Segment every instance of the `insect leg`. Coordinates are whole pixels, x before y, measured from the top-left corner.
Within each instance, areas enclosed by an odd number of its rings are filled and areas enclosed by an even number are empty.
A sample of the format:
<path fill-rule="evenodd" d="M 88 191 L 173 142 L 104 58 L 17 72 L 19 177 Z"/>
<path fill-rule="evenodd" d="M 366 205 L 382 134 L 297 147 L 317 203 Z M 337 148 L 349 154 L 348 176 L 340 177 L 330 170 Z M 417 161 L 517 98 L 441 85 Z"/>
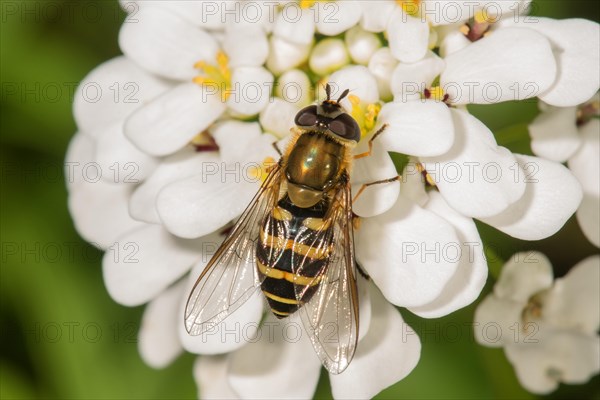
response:
<path fill-rule="evenodd" d="M 368 144 L 369 150 L 366 152 L 358 154 L 354 156 L 354 159 L 357 159 L 365 157 L 370 156 L 372 151 L 373 141 L 387 128 L 388 124 L 384 124 L 372 137 L 369 141 Z"/>
<path fill-rule="evenodd" d="M 281 156 L 283 155 L 281 150 L 279 148 L 277 144 L 277 142 L 272 142 L 272 145 L 275 150 L 276 150 L 280 157 Z"/>
<path fill-rule="evenodd" d="M 391 178 L 377 181 L 368 183 L 362 185 L 357 193 L 353 198 L 353 202 L 355 202 L 358 198 L 364 191 L 367 187 L 378 184 L 389 183 L 396 181 L 398 181 L 401 179 L 401 175 L 397 175 L 396 177 Z"/>
<path fill-rule="evenodd" d="M 356 262 L 357 271 L 358 271 L 361 276 L 367 280 L 370 280 L 370 277 L 366 271 L 362 268 L 358 262 Z"/>

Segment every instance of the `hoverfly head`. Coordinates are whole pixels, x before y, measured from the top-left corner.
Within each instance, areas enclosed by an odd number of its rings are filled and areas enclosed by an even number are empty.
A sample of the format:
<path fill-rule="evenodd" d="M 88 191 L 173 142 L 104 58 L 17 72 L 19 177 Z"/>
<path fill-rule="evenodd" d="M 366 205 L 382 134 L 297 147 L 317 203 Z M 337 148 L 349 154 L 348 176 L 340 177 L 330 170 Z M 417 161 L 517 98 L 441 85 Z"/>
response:
<path fill-rule="evenodd" d="M 308 106 L 300 110 L 295 118 L 296 125 L 302 128 L 316 130 L 320 132 L 328 131 L 337 136 L 347 140 L 353 140 L 357 142 L 360 140 L 360 129 L 357 123 L 350 115 L 345 112 L 340 103 L 349 93 L 349 89 L 344 90 L 337 100 L 331 100 L 331 87 L 328 83 L 325 88 L 327 97 L 320 105 L 314 105 Z"/>

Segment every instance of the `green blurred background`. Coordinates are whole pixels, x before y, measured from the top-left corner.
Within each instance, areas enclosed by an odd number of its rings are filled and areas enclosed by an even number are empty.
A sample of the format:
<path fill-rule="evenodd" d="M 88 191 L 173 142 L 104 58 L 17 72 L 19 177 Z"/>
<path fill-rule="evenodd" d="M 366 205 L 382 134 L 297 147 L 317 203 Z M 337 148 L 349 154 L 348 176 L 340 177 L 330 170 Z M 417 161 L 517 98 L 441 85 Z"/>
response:
<path fill-rule="evenodd" d="M 101 273 L 101 252 L 84 242 L 74 230 L 67 208 L 67 196 L 62 169 L 66 148 L 76 129 L 71 113 L 72 98 L 77 83 L 98 64 L 119 54 L 117 36 L 124 14 L 116 1 L 2 1 L 1 6 L 1 82 L 1 236 L 2 254 L 0 319 L 1 335 L 0 398 L 95 398 L 195 398 L 197 394 L 192 375 L 193 355 L 186 354 L 166 369 L 158 371 L 145 366 L 138 355 L 136 338 L 143 307 L 128 309 L 113 302 L 104 288 Z M 381 393 L 380 398 L 536 398 L 520 387 L 501 350 L 482 347 L 473 342 L 470 324 L 476 304 L 447 317 L 433 320 L 419 319 L 403 309 L 402 314 L 421 336 L 423 350 L 420 363 L 409 377 Z M 580 260 L 597 251 L 582 235 L 572 218 L 558 235 L 541 242 L 526 242 L 513 239 L 480 223 L 479 228 L 485 243 L 493 245 L 497 254 L 490 254 L 490 278 L 482 296 L 488 293 L 504 259 L 519 251 L 539 248 L 550 257 L 559 276 Z M 471 107 L 471 111 L 493 129 L 499 142 L 517 152 L 530 153 L 526 125 L 538 113 L 535 101 Z M 534 14 L 557 18 L 582 17 L 598 21 L 599 6 L 597 1 L 565 1 L 535 1 Z M 597 377 L 584 386 L 563 386 L 548 398 L 600 398 L 600 381 Z M 327 377 L 324 373 L 317 392 L 317 398 L 330 398 Z"/>

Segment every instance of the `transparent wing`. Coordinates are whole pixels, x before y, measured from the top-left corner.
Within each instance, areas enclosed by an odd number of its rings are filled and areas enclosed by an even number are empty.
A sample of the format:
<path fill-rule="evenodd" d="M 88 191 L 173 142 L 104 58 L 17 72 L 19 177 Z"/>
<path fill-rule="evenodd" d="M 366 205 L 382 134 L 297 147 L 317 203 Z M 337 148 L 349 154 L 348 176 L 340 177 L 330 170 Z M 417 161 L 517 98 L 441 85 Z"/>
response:
<path fill-rule="evenodd" d="M 281 180 L 281 168 L 277 163 L 269 174 L 250 204 L 241 216 L 229 235 L 218 249 L 195 283 L 187 302 L 184 315 L 186 329 L 192 335 L 200 335 L 223 320 L 237 309 L 253 295 L 264 279 L 256 270 L 256 243 L 259 237 L 260 224 L 276 204 L 278 200 Z"/>
<path fill-rule="evenodd" d="M 304 303 L 299 312 L 306 330 L 317 354 L 325 367 L 330 373 L 337 374 L 345 370 L 354 356 L 358 337 L 359 316 L 358 311 L 358 296 L 356 278 L 356 267 L 354 256 L 351 196 L 349 183 L 339 190 L 335 197 L 330 215 L 311 245 L 323 251 L 331 251 L 329 261 L 315 277 L 311 283 L 318 287 L 307 302 L 302 301 L 310 296 L 311 285 L 296 286 L 296 298 Z M 296 273 L 303 276 L 304 265 L 310 264 L 302 262 Z M 330 245 L 331 250 L 324 250 Z"/>

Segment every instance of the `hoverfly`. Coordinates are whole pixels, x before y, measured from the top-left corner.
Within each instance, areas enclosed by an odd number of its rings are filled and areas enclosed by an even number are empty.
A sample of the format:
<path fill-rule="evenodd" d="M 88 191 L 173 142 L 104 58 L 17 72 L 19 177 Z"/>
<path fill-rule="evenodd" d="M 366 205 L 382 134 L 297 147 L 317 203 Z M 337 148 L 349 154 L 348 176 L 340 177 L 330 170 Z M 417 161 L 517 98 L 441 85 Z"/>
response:
<path fill-rule="evenodd" d="M 357 267 L 354 256 L 352 199 L 349 174 L 353 156 L 351 152 L 361 138 L 360 129 L 356 121 L 341 108 L 340 101 L 350 92 L 346 89 L 337 100 L 331 100 L 331 87 L 326 85 L 327 99 L 320 104 L 306 107 L 297 113 L 295 135 L 277 164 L 270 167 L 267 177 L 257 193 L 197 280 L 187 301 L 184 318 L 186 329 L 192 335 L 200 335 L 232 314 L 260 288 L 275 316 L 281 319 L 298 312 L 318 356 L 328 371 L 335 374 L 344 371 L 352 359 L 357 345 L 359 324 L 357 278 Z M 331 329 L 325 335 L 325 327 L 333 327 L 335 336 L 332 341 Z"/>

